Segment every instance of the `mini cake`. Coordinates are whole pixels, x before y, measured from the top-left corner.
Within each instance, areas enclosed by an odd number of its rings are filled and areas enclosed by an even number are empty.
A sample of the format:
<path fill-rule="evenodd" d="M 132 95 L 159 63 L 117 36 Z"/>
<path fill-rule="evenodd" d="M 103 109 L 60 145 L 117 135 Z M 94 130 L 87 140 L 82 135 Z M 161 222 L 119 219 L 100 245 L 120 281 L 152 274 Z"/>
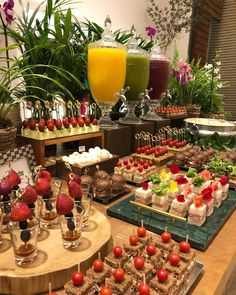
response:
<path fill-rule="evenodd" d="M 179 176 L 180 170 L 178 165 L 174 164 L 169 167 L 170 171 L 170 177 L 172 180 L 176 180 Z"/>
<path fill-rule="evenodd" d="M 167 270 L 163 269 L 162 269 L 157 272 L 157 277 L 155 277 L 151 280 L 150 285 L 153 291 L 153 294 L 162 295 L 176 295 L 179 293 L 175 293 L 174 290 L 176 287 L 177 280 L 176 279 L 173 275 L 169 274 Z"/>
<path fill-rule="evenodd" d="M 163 257 L 164 260 L 167 260 L 168 257 L 170 252 L 172 252 L 175 246 L 175 242 L 171 239 L 171 234 L 166 230 L 162 234 L 160 238 L 159 235 L 155 241 L 155 245 L 161 250 Z"/>
<path fill-rule="evenodd" d="M 146 245 L 150 242 L 151 238 L 147 233 L 147 232 L 144 226 L 143 225 L 143 219 L 141 222 L 141 228 L 140 226 L 137 230 L 138 242 L 140 242 L 144 244 L 145 245 Z"/>
<path fill-rule="evenodd" d="M 191 249 L 190 245 L 187 240 L 185 241 L 180 242 L 178 249 L 175 249 L 179 256 L 181 260 L 185 262 L 187 265 L 187 270 L 190 274 L 195 262 L 195 252 Z"/>
<path fill-rule="evenodd" d="M 206 216 L 210 216 L 213 212 L 214 206 L 212 194 L 212 188 L 210 187 L 206 187 L 208 188 L 203 189 L 201 192 L 203 202 L 206 206 Z"/>
<path fill-rule="evenodd" d="M 107 197 L 111 195 L 111 183 L 109 179 L 97 179 L 95 183 L 95 188 L 96 196 L 102 198 L 103 198 Z"/>
<path fill-rule="evenodd" d="M 169 188 L 168 199 L 169 206 L 170 206 L 172 202 L 176 197 L 179 193 L 179 189 L 176 181 L 171 180 L 169 184 Z"/>
<path fill-rule="evenodd" d="M 170 172 L 168 172 L 164 169 L 162 169 L 160 173 L 161 181 L 163 184 L 169 184 L 170 178 Z"/>
<path fill-rule="evenodd" d="M 117 174 L 123 174 L 124 168 L 125 167 L 121 161 L 118 161 L 115 167 L 114 168 L 114 173 Z"/>
<path fill-rule="evenodd" d="M 190 206 L 193 202 L 196 195 L 196 194 L 193 193 L 191 188 L 190 186 L 186 186 L 183 192 L 183 193 L 185 197 L 188 201 L 188 202 Z"/>
<path fill-rule="evenodd" d="M 134 174 L 136 170 L 136 168 L 131 166 L 130 164 L 127 164 L 124 169 L 123 173 L 123 177 L 124 176 L 126 180 L 131 181 L 133 181 Z"/>
<path fill-rule="evenodd" d="M 145 246 L 144 244 L 138 241 L 138 239 L 137 235 L 131 235 L 129 239 L 129 244 L 124 244 L 124 251 L 131 257 L 137 256 L 140 253 L 144 250 Z"/>
<path fill-rule="evenodd" d="M 159 174 L 153 174 L 149 177 L 150 183 L 149 185 L 151 189 L 154 189 L 158 187 L 161 183 L 161 178 Z"/>
<path fill-rule="evenodd" d="M 191 187 L 193 192 L 196 194 L 198 194 L 205 188 L 204 183 L 205 182 L 203 177 L 202 176 L 198 176 L 193 179 Z"/>
<path fill-rule="evenodd" d="M 152 191 L 152 190 L 148 188 L 148 183 L 144 183 L 143 182 L 142 187 L 136 189 L 135 192 L 135 201 L 143 204 L 147 205 L 151 203 Z"/>
<path fill-rule="evenodd" d="M 117 295 L 128 295 L 133 294 L 133 278 L 126 274 L 125 274 L 123 269 L 121 268 L 117 268 L 114 272 L 112 277 L 107 279 L 106 281 L 107 285 L 111 288 L 112 292 L 112 294 Z"/>
<path fill-rule="evenodd" d="M 194 168 L 190 167 L 187 172 L 186 175 L 186 176 L 188 180 L 189 184 L 191 184 L 193 180 L 197 175 L 197 170 Z"/>
<path fill-rule="evenodd" d="M 161 184 L 156 190 L 155 188 L 155 192 L 152 196 L 152 207 L 156 209 L 159 209 L 163 211 L 167 211 L 169 207 L 168 197 L 169 187 L 169 186 L 165 184 Z"/>
<path fill-rule="evenodd" d="M 184 217 L 186 216 L 189 204 L 187 200 L 188 199 L 185 199 L 184 195 L 178 195 L 173 201 L 171 205 L 170 211 L 169 212 L 174 215 L 182 217 Z"/>
<path fill-rule="evenodd" d="M 90 278 L 99 286 L 100 286 L 105 283 L 105 278 L 110 276 L 112 272 L 112 270 L 110 266 L 105 263 L 103 263 L 100 259 L 96 259 L 93 263 L 93 267 L 89 269 L 88 269 L 86 274 L 88 278 Z"/>
<path fill-rule="evenodd" d="M 93 281 L 89 278 L 84 276 L 82 272 L 78 271 L 79 272 L 74 272 L 72 275 L 72 279 L 64 285 L 65 294 L 70 295 L 91 295 L 96 294 L 96 289 Z"/>
<path fill-rule="evenodd" d="M 212 176 L 210 172 L 209 171 L 205 169 L 206 170 L 204 170 L 198 174 L 203 177 L 205 182 L 204 181 L 203 188 L 205 188 L 211 185 L 212 180 Z"/>
<path fill-rule="evenodd" d="M 117 194 L 123 191 L 124 191 L 125 186 L 126 182 L 125 177 L 124 179 L 123 175 L 119 174 L 114 174 L 112 175 L 111 175 L 110 179 L 111 183 L 111 187 L 112 193 Z"/>
<path fill-rule="evenodd" d="M 222 198 L 224 201 L 227 197 L 229 188 L 228 178 L 226 176 L 222 176 L 220 180 L 219 181 L 219 189 L 222 190 Z"/>
<path fill-rule="evenodd" d="M 163 264 L 162 254 L 160 249 L 157 248 L 153 242 L 150 242 L 146 247 L 145 251 L 142 254 L 143 257 L 145 257 L 146 261 L 147 262 L 151 264 L 155 270 L 158 270 L 162 268 Z"/>
<path fill-rule="evenodd" d="M 125 265 L 125 269 L 130 276 L 132 276 L 134 285 L 137 285 L 143 281 L 144 276 L 145 276 L 147 283 L 148 281 L 149 283 L 153 276 L 153 266 L 145 261 L 143 257 L 139 256 L 136 256 L 136 257 Z"/>
<path fill-rule="evenodd" d="M 188 182 L 187 178 L 183 176 L 179 176 L 175 181 L 177 182 L 180 193 L 183 192 L 183 191 L 188 184 Z"/>
<path fill-rule="evenodd" d="M 107 257 L 104 258 L 105 263 L 113 268 L 123 267 L 126 262 L 127 262 L 129 258 L 127 253 L 124 252 L 121 246 L 116 246 L 115 248 L 114 246 L 113 252 L 109 253 Z"/>
<path fill-rule="evenodd" d="M 93 177 L 94 181 L 98 180 L 99 179 L 108 179 L 109 177 L 109 175 L 106 171 L 102 170 L 96 170 L 98 171 L 94 172 Z"/>
<path fill-rule="evenodd" d="M 189 211 L 188 219 L 188 223 L 195 225 L 200 226 L 205 222 L 206 218 L 206 205 L 202 203 L 202 198 L 196 197 L 193 204 L 190 206 Z"/>
<path fill-rule="evenodd" d="M 147 180 L 148 178 L 146 170 L 144 170 L 143 166 L 139 166 L 137 170 L 134 173 L 133 177 L 133 181 L 137 183 L 141 183 Z"/>
<path fill-rule="evenodd" d="M 212 184 L 211 186 L 212 190 L 212 193 L 214 206 L 215 207 L 219 208 L 222 202 L 223 193 L 221 189 L 219 189 L 219 183 L 216 179 Z"/>

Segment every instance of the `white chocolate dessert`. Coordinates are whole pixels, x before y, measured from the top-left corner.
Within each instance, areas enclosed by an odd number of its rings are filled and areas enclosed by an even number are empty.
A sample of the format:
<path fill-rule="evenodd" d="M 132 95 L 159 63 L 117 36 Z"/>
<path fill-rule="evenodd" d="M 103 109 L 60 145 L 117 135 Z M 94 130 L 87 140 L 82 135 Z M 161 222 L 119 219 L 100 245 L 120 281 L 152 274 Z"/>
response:
<path fill-rule="evenodd" d="M 189 200 L 185 199 L 184 195 L 180 195 L 178 196 L 173 201 L 171 205 L 170 212 L 170 213 L 177 216 L 184 217 L 186 216 L 189 205 L 188 201 Z"/>
<path fill-rule="evenodd" d="M 201 206 L 197 206 L 193 203 L 190 207 L 189 209 L 188 222 L 189 223 L 198 226 L 202 226 L 206 219 L 206 205 L 204 204 L 199 205 Z"/>

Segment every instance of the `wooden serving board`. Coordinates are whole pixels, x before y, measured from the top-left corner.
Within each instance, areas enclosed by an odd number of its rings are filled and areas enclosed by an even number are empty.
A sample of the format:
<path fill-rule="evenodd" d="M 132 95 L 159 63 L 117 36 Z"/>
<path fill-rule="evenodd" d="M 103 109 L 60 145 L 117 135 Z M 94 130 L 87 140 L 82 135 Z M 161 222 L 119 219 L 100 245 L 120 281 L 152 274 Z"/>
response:
<path fill-rule="evenodd" d="M 48 292 L 48 285 L 51 281 L 53 290 L 62 288 L 67 281 L 69 281 L 73 272 L 78 269 L 78 261 L 80 264 L 81 270 L 85 272 L 92 265 L 92 261 L 97 257 L 99 250 L 102 258 L 108 254 L 111 240 L 111 227 L 107 218 L 96 209 L 92 207 L 89 227 L 83 231 L 82 236 L 81 245 L 75 250 L 67 250 L 62 247 L 60 228 L 48 230 L 43 229 L 39 237 L 38 248 L 38 254 L 35 261 L 30 263 L 25 266 L 20 267 L 15 264 L 14 256 L 12 247 L 2 253 L 0 250 L 0 294 L 5 294 L 30 295 Z M 9 234 L 2 234 L 3 242 L 9 241 Z"/>
<path fill-rule="evenodd" d="M 169 152 L 168 153 L 162 156 L 156 158 L 151 155 L 139 154 L 136 153 L 132 154 L 133 157 L 146 159 L 147 160 L 151 160 L 157 165 L 161 165 L 165 163 L 173 158 L 174 158 L 175 155 L 173 153 Z"/>
<path fill-rule="evenodd" d="M 122 201 L 107 209 L 107 213 L 108 215 L 127 222 L 135 225 L 140 227 L 140 220 L 143 219 L 144 225 L 147 229 L 153 232 L 160 234 L 164 231 L 166 226 L 168 226 L 168 230 L 172 235 L 173 239 L 179 242 L 185 239 L 188 233 L 190 243 L 192 247 L 202 251 L 205 251 L 235 209 L 236 207 L 236 192 L 229 189 L 228 197 L 224 200 L 219 208 L 214 208 L 214 212 L 211 216 L 207 217 L 206 222 L 200 227 L 186 223 L 188 222 L 178 221 L 173 222 L 173 219 L 135 206 L 129 202 L 134 200 L 134 196 L 131 196 Z"/>

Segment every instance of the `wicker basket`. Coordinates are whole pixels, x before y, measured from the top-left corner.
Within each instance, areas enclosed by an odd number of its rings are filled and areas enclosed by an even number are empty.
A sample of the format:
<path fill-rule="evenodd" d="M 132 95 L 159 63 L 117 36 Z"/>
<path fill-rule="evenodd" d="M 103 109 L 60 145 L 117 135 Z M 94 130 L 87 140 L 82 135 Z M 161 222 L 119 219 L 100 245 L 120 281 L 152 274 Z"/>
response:
<path fill-rule="evenodd" d="M 2 153 L 8 150 L 16 147 L 16 131 L 17 131 L 16 127 L 8 127 L 6 128 L 0 129 L 0 152 Z"/>

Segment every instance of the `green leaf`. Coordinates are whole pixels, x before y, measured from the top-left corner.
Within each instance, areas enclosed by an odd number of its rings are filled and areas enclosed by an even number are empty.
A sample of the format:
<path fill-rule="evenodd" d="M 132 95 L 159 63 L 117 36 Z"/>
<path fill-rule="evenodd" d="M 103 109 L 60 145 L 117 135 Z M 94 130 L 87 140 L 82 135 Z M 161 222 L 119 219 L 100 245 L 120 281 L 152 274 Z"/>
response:
<path fill-rule="evenodd" d="M 54 14 L 54 25 L 56 33 L 56 39 L 61 43 L 63 43 L 62 31 L 60 21 L 60 15 L 58 11 Z"/>
<path fill-rule="evenodd" d="M 71 9 L 68 9 L 66 14 L 64 28 L 64 44 L 70 43 L 69 42 L 69 38 L 71 30 L 71 20 L 72 16 L 71 13 Z"/>

